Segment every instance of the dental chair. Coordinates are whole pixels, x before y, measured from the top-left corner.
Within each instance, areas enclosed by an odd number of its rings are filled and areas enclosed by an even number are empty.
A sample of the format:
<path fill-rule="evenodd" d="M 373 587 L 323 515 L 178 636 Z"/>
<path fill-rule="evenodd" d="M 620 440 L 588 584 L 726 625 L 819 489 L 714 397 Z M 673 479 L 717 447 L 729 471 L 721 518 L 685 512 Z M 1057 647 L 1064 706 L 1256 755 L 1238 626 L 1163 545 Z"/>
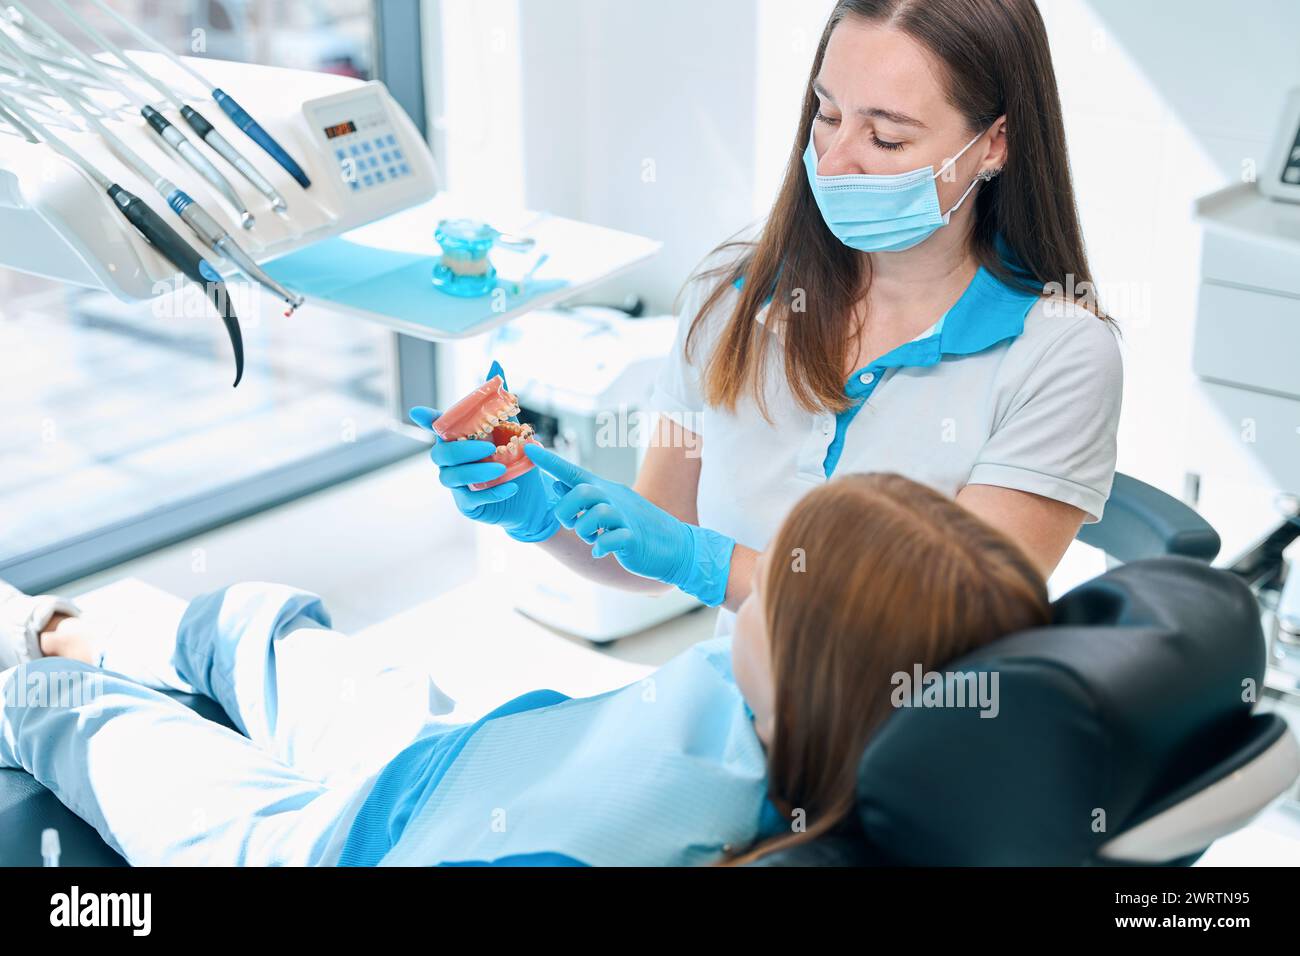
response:
<path fill-rule="evenodd" d="M 1217 533 L 1188 506 L 1129 476 L 1118 475 L 1102 521 L 1083 527 L 1079 539 L 1124 563 L 1055 600 L 1051 626 L 1013 634 L 943 667 L 943 673 L 997 674 L 999 709 L 992 719 L 973 708 L 899 708 L 874 737 L 858 764 L 857 812 L 844 830 L 758 861 L 761 866 L 860 865 L 1191 865 L 1216 839 L 1236 830 L 1293 785 L 1300 774 L 1300 744 L 1281 716 L 1254 711 L 1264 681 L 1265 647 L 1258 606 L 1248 587 L 1232 574 L 1209 567 L 1221 546 Z"/>
<path fill-rule="evenodd" d="M 857 816 L 843 831 L 765 858 L 760 865 L 1075 865 L 1191 863 L 1217 838 L 1239 827 L 1289 787 L 1300 773 L 1300 749 L 1281 717 L 1253 712 L 1253 695 L 1262 688 L 1265 648 L 1253 596 L 1232 575 L 1208 567 L 1220 547 L 1217 534 L 1194 511 L 1166 494 L 1119 474 L 1102 521 L 1085 527 L 1079 539 L 1124 563 L 1056 600 L 1052 626 L 1005 637 L 943 670 L 997 673 L 999 713 L 990 720 L 972 708 L 901 709 L 883 726 L 860 759 Z M 41 830 L 58 829 L 64 866 L 114 866 L 124 862 L 95 832 L 24 772 L 0 769 L 0 865 L 38 865 Z M 171 694 L 209 719 L 230 726 L 222 708 L 204 697 Z M 594 654 L 570 646 L 564 653 Z"/>

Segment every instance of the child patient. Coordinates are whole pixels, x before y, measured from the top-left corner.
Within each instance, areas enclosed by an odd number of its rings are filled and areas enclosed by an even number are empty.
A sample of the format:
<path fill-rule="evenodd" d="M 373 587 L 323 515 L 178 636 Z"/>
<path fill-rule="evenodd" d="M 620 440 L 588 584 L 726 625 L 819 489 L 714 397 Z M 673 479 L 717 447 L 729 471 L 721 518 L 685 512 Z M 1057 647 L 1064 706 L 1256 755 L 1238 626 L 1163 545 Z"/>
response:
<path fill-rule="evenodd" d="M 897 474 L 843 476 L 809 493 L 788 516 L 757 566 L 753 592 L 738 613 L 734 635 L 693 646 L 642 681 L 595 697 L 572 699 L 545 689 L 520 696 L 470 725 L 438 721 L 453 705 L 419 669 L 372 666 L 365 643 L 332 630 L 318 597 L 280 585 L 240 584 L 192 601 L 179 621 L 98 621 L 64 600 L 29 597 L 0 583 L 0 767 L 25 768 L 134 865 L 373 865 L 504 864 L 683 865 L 751 859 L 844 827 L 852 819 L 857 766 L 866 743 L 891 713 L 892 675 L 934 669 L 1002 635 L 1048 622 L 1045 582 L 1015 545 L 953 501 Z M 206 720 L 154 688 L 204 693 L 220 703 L 241 734 Z"/>

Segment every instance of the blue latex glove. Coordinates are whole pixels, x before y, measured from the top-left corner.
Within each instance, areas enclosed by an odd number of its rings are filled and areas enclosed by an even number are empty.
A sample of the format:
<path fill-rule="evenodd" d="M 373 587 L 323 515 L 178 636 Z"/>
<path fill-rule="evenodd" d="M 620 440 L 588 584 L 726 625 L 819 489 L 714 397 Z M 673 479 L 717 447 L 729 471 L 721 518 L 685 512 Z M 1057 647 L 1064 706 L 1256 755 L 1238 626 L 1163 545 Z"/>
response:
<path fill-rule="evenodd" d="M 534 463 L 558 480 L 553 490 L 560 497 L 553 510 L 557 520 L 591 546 L 594 559 L 612 553 L 623 567 L 635 574 L 670 584 L 714 607 L 724 602 L 735 541 L 722 534 L 680 521 L 624 484 L 606 480 L 538 446 L 528 446 L 524 451 Z"/>
<path fill-rule="evenodd" d="M 511 537 L 524 542 L 538 542 L 551 537 L 560 527 L 553 510 L 554 499 L 540 470 L 535 468 L 506 483 L 477 491 L 469 489 L 468 485 L 491 481 L 505 473 L 507 467 L 499 462 L 481 462 L 496 450 L 492 442 L 475 440 L 445 442 L 434 433 L 435 442 L 429 456 L 439 470 L 440 483 L 450 489 L 459 511 L 473 520 L 502 527 Z M 409 416 L 415 424 L 432 432 L 432 422 L 442 414 L 438 410 L 422 406 L 410 409 Z M 505 377 L 499 364 L 494 361 L 484 381 L 500 374 L 504 385 Z"/>

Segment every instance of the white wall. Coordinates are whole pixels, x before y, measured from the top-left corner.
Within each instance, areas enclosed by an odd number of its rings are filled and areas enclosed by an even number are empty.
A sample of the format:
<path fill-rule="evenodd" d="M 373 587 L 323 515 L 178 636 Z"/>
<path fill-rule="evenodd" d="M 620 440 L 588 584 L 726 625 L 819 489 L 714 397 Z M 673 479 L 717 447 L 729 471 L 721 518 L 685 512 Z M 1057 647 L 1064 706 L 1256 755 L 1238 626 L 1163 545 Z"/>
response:
<path fill-rule="evenodd" d="M 613 284 L 605 299 L 628 290 L 648 294 L 655 309 L 665 310 L 689 271 L 714 244 L 751 221 L 758 103 L 754 97 L 758 41 L 753 3 L 748 0 L 657 0 L 653 3 L 580 0 L 540 3 L 523 0 L 521 7 L 525 86 L 526 193 L 530 205 L 662 239 L 666 248 L 657 259 Z"/>
<path fill-rule="evenodd" d="M 628 290 L 647 294 L 654 309 L 666 309 L 683 280 L 705 251 L 767 210 L 786 163 L 812 50 L 833 0 L 490 0 L 509 28 L 491 27 L 492 16 L 478 20 L 478 29 L 517 30 L 519 107 L 502 109 L 490 122 L 516 130 L 521 150 L 488 161 L 518 168 L 518 187 L 528 205 L 642 233 L 665 241 L 665 251 L 655 262 L 611 285 L 600 298 L 611 299 Z M 1192 221 L 1191 204 L 1197 196 L 1237 180 L 1248 160 L 1261 161 L 1279 116 L 1285 89 L 1300 83 L 1300 4 L 1293 0 L 1041 0 L 1066 111 L 1067 133 L 1086 240 L 1103 301 L 1125 329 L 1126 405 L 1122 422 L 1120 468 L 1177 493 L 1181 493 L 1188 443 L 1206 428 L 1231 428 L 1203 404 L 1191 373 L 1190 346 L 1196 299 L 1200 228 Z M 1205 509 L 1223 530 L 1261 527 L 1271 516 L 1267 481 L 1219 487 L 1207 479 Z M 460 169 L 475 169 L 478 147 L 462 141 L 468 157 Z M 477 100 L 480 109 L 497 109 L 496 92 Z M 484 185 L 484 176 L 465 173 L 465 180 Z M 501 133 L 496 140 L 510 144 L 516 131 Z M 449 141 L 456 148 L 458 126 L 449 127 Z M 472 0 L 443 0 L 444 8 Z"/>
<path fill-rule="evenodd" d="M 1244 168 L 1263 162 L 1288 88 L 1300 84 L 1300 4 L 1287 0 L 1136 2 L 1132 0 L 1041 0 L 1063 100 L 1072 166 L 1091 262 L 1106 305 L 1109 298 L 1124 330 L 1127 385 L 1120 436 L 1120 468 L 1175 493 L 1181 493 L 1189 443 L 1206 440 L 1209 430 L 1234 436 L 1228 444 L 1246 450 L 1236 439 L 1240 423 L 1224 421 L 1203 398 L 1191 370 L 1191 346 L 1196 304 L 1201 229 L 1192 217 L 1192 202 L 1200 195 L 1241 180 Z M 1275 518 L 1268 478 L 1257 471 L 1248 482 L 1227 481 L 1205 474 L 1203 510 L 1225 537 L 1225 553 L 1243 545 Z"/>

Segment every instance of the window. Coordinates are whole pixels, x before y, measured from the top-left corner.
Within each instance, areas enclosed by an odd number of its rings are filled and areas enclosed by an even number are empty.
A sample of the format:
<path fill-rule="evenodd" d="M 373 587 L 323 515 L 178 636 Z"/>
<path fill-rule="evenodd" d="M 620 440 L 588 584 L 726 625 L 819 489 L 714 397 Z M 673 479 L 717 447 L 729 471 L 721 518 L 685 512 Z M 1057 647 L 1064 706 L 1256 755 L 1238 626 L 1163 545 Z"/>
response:
<path fill-rule="evenodd" d="M 168 323 L 154 303 L 123 303 L 106 294 L 0 268 L 0 575 L 25 588 L 46 588 L 416 451 L 420 444 L 391 430 L 404 369 L 427 391 L 433 368 L 433 349 L 312 304 L 286 320 L 273 313 L 243 323 L 248 365 L 243 383 L 232 391 L 229 346 L 220 322 Z M 376 70 L 376 9 L 371 0 L 320 0 L 306 5 L 263 0 L 109 0 L 117 10 L 180 53 L 326 71 L 367 78 Z M 138 45 L 115 22 L 88 3 L 76 7 L 104 33 L 128 48 Z M 384 29 L 412 29 L 397 18 L 418 15 L 418 4 L 380 2 L 394 11 Z M 89 39 L 51 10 L 46 19 L 85 50 L 94 49 Z M 420 76 L 418 58 L 399 67 Z"/>

